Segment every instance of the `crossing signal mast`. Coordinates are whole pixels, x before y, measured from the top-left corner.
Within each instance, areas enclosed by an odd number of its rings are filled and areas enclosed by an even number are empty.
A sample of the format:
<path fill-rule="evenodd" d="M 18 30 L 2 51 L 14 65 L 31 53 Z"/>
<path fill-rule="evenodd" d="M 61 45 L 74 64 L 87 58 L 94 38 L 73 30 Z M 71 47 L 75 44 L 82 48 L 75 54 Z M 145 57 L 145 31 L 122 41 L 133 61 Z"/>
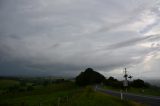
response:
<path fill-rule="evenodd" d="M 128 75 L 127 70 L 125 67 L 124 72 L 123 78 L 124 77 L 123 85 L 127 93 L 127 88 L 129 84 L 128 77 L 130 80 L 134 77 L 130 75 Z"/>
<path fill-rule="evenodd" d="M 127 72 L 126 67 L 125 70 L 124 78 L 127 80 L 128 75 Z"/>
<path fill-rule="evenodd" d="M 127 70 L 125 67 L 123 72 L 124 72 L 123 78 L 124 76 L 123 85 L 123 86 L 126 92 L 127 92 L 127 90 L 129 82 L 127 78 L 131 79 L 130 80 L 134 77 L 130 75 L 128 75 Z M 122 89 L 120 92 L 121 96 L 121 100 L 123 100 L 123 94 Z"/>
<path fill-rule="evenodd" d="M 127 93 L 128 82 L 127 77 L 128 79 L 127 69 L 125 67 L 124 74 L 123 78 L 124 77 L 123 85 L 126 90 Z"/>

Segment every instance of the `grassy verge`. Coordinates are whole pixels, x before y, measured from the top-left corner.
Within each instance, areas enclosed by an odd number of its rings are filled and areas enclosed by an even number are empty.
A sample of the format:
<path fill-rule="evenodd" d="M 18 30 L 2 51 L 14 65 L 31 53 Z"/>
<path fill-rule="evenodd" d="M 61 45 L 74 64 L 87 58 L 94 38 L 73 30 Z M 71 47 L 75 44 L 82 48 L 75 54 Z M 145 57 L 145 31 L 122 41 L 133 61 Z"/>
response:
<path fill-rule="evenodd" d="M 144 106 L 141 104 L 130 101 L 121 101 L 119 98 L 104 94 L 99 92 L 95 92 L 89 87 L 88 87 L 84 89 L 79 92 L 78 92 L 74 95 L 73 96 L 68 103 L 64 104 L 61 105 L 63 106 Z"/>
<path fill-rule="evenodd" d="M 145 95 L 156 96 L 160 96 L 160 89 L 158 88 L 145 88 L 147 89 L 139 88 L 132 88 L 128 89 L 128 92 L 139 94 Z"/>

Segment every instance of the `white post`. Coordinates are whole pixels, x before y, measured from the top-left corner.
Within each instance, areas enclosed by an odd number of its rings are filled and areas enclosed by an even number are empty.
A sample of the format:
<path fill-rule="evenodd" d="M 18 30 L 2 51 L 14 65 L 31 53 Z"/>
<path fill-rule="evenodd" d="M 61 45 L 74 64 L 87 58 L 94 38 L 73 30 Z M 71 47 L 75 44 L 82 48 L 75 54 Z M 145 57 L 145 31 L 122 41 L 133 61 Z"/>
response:
<path fill-rule="evenodd" d="M 97 89 L 97 84 L 95 87 L 95 92 Z"/>
<path fill-rule="evenodd" d="M 61 98 L 59 96 L 58 101 L 58 106 L 60 106 L 60 100 Z"/>
<path fill-rule="evenodd" d="M 67 104 L 69 100 L 68 97 L 67 95 L 67 97 Z"/>
<path fill-rule="evenodd" d="M 127 92 L 127 86 L 126 88 L 126 94 Z"/>
<path fill-rule="evenodd" d="M 120 92 L 121 96 L 121 100 L 123 100 L 123 96 L 122 89 Z"/>

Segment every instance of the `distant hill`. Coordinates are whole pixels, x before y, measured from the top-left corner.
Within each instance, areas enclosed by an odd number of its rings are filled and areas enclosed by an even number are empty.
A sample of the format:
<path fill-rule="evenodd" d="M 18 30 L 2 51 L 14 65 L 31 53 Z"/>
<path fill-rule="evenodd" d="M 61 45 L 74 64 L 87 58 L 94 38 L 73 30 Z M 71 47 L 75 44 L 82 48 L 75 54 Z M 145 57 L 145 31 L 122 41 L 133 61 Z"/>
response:
<path fill-rule="evenodd" d="M 83 86 L 95 84 L 103 82 L 105 79 L 105 77 L 101 74 L 95 71 L 91 68 L 87 68 L 85 71 L 80 73 L 76 78 L 76 84 L 81 85 L 79 86 Z"/>

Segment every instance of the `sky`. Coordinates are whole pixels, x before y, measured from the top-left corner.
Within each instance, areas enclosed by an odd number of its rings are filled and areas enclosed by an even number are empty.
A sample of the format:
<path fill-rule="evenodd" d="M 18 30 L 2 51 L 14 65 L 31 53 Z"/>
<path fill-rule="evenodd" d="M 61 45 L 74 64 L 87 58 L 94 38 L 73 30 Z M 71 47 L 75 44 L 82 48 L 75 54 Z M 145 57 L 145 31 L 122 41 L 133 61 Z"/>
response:
<path fill-rule="evenodd" d="M 129 74 L 136 78 L 156 79 L 160 79 L 160 26 L 160 0 L 0 0 L 0 76 L 59 76 L 74 77 L 87 68 L 90 67 L 106 76 L 106 77 L 113 76 L 118 78 L 122 77 L 124 68 L 126 67 Z"/>

